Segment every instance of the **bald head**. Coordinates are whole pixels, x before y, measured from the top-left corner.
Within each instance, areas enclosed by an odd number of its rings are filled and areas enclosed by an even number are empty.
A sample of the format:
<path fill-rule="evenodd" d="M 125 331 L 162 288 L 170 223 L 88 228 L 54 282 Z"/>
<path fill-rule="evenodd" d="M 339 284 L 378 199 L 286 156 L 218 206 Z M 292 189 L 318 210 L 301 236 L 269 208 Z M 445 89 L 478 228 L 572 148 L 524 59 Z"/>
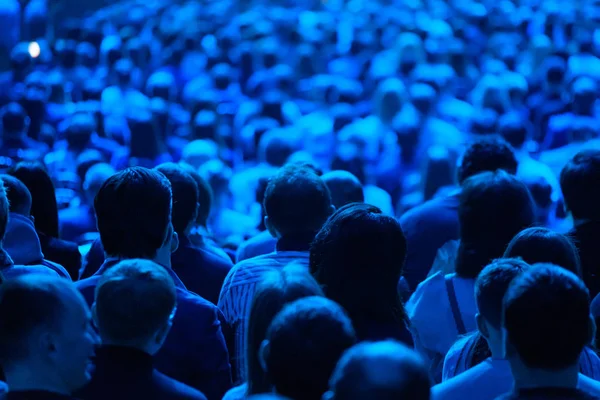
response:
<path fill-rule="evenodd" d="M 323 399 L 338 400 L 367 400 L 374 399 L 383 400 L 406 399 L 415 399 L 428 400 L 430 396 L 430 382 L 427 369 L 418 354 L 404 345 L 393 341 L 383 341 L 385 342 L 363 343 L 355 346 L 346 352 L 339 362 L 330 380 L 330 390 Z"/>
<path fill-rule="evenodd" d="M 330 191 L 333 205 L 338 209 L 350 203 L 364 203 L 364 195 L 362 186 L 358 178 L 350 172 L 338 170 L 339 171 L 332 171 L 323 175 L 322 178 Z"/>

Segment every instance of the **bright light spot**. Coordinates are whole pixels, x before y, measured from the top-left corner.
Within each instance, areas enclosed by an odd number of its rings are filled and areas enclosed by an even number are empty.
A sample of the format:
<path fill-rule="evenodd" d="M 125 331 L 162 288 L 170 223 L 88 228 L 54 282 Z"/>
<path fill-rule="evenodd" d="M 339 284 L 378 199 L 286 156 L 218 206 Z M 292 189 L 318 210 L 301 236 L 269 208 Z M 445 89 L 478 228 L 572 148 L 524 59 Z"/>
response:
<path fill-rule="evenodd" d="M 41 50 L 39 44 L 36 42 L 31 42 L 28 47 L 28 51 L 29 53 L 32 58 L 36 58 L 39 57 Z"/>

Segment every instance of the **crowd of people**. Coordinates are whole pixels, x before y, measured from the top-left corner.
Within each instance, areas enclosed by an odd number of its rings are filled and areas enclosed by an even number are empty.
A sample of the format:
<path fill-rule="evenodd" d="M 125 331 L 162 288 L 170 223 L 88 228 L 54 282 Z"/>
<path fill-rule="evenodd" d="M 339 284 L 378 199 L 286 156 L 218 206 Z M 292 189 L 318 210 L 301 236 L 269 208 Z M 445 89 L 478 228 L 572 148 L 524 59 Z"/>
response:
<path fill-rule="evenodd" d="M 600 319 L 600 24 L 600 4 L 587 0 L 578 2 L 465 0 L 260 2 L 256 1 L 124 1 L 104 7 L 85 18 L 56 20 L 54 5 L 36 0 L 0 3 L 0 18 L 6 31 L 0 46 L 10 65 L 0 78 L 0 397 L 9 400 L 187 399 L 390 400 L 600 399 L 600 360 L 596 346 Z"/>

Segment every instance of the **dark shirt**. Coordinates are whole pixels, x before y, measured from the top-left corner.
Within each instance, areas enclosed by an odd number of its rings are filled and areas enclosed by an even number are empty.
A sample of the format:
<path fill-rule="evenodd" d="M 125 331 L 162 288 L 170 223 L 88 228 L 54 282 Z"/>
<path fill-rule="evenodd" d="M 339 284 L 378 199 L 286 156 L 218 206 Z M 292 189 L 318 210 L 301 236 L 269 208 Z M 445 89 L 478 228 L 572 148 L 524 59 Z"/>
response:
<path fill-rule="evenodd" d="M 225 279 L 234 264 L 229 260 L 215 254 L 206 248 L 195 246 L 192 244 L 187 236 L 180 235 L 179 248 L 172 254 L 171 261 L 172 268 L 189 290 L 199 295 L 214 304 L 217 304 L 222 286 Z"/>
<path fill-rule="evenodd" d="M 577 248 L 580 256 L 583 274 L 583 278 L 586 285 L 589 290 L 592 299 L 600 293 L 600 222 L 589 221 L 576 226 L 573 230 L 569 232 L 569 236 L 573 241 Z"/>
<path fill-rule="evenodd" d="M 75 395 L 83 400 L 102 400 L 106 399 L 117 400 L 143 399 L 148 400 L 167 400 L 171 399 L 206 400 L 206 398 L 202 393 L 159 372 L 153 366 L 153 357 L 149 354 L 133 348 L 116 346 L 102 346 L 96 350 L 95 367 L 91 382 L 82 390 Z"/>
<path fill-rule="evenodd" d="M 220 321 L 223 317 L 217 307 L 201 297 L 188 291 L 175 272 L 169 268 L 165 268 L 174 281 L 177 291 L 177 311 L 174 318 L 172 328 L 162 348 L 155 356 L 156 368 L 161 372 L 177 380 L 203 392 L 209 400 L 220 400 L 224 394 L 231 386 L 231 371 L 228 352 Z M 96 287 L 101 276 L 106 270 L 117 264 L 119 259 L 105 259 L 103 264 L 95 274 L 88 278 L 75 283 L 90 307 L 94 301 Z"/>
<path fill-rule="evenodd" d="M 247 259 L 271 253 L 275 250 L 277 239 L 272 236 L 268 231 L 263 231 L 240 245 L 236 255 L 236 261 L 238 263 Z"/>
<path fill-rule="evenodd" d="M 45 259 L 59 264 L 65 268 L 73 280 L 77 280 L 80 268 L 81 268 L 81 255 L 78 246 L 74 243 L 48 236 L 42 233 L 38 232 L 38 234 L 43 254 Z"/>
<path fill-rule="evenodd" d="M 79 207 L 70 207 L 59 212 L 59 217 L 61 237 L 66 240 L 79 243 L 84 234 L 97 231 L 95 216 L 93 208 L 87 205 L 82 205 Z"/>
<path fill-rule="evenodd" d="M 39 390 L 29 390 L 27 391 L 11 391 L 6 394 L 5 397 L 0 397 L 7 400 L 65 400 L 76 399 L 73 397 L 69 396 L 51 392 Z"/>
<path fill-rule="evenodd" d="M 589 394 L 579 389 L 573 388 L 533 388 L 529 389 L 522 389 L 514 391 L 513 393 L 501 396 L 496 400 L 517 400 L 521 399 L 542 400 L 548 400 L 552 399 L 559 400 L 590 400 L 599 399 L 599 397 Z"/>
<path fill-rule="evenodd" d="M 79 279 L 84 279 L 88 278 L 92 276 L 96 273 L 103 263 L 105 259 L 105 256 L 102 244 L 100 238 L 97 238 L 93 243 L 87 254 L 85 255 L 79 275 Z"/>
<path fill-rule="evenodd" d="M 449 241 L 459 239 L 459 223 L 458 219 L 459 191 L 449 196 L 431 200 L 407 212 L 399 219 L 407 241 L 407 256 L 403 274 L 411 290 L 415 290 L 419 283 L 425 280 L 432 266 L 439 248 Z"/>

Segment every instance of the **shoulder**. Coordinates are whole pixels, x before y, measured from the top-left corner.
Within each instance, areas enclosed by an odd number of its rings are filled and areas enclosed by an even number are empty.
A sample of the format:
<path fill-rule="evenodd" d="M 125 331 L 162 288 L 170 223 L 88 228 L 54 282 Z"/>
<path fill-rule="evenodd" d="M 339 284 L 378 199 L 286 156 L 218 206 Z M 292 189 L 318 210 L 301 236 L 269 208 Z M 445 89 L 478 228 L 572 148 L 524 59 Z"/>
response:
<path fill-rule="evenodd" d="M 59 251 L 64 253 L 69 254 L 79 253 L 78 247 L 75 243 L 60 239 L 56 238 L 50 238 L 48 242 L 49 246 L 53 248 L 55 251 Z"/>
<path fill-rule="evenodd" d="M 58 273 L 47 267 L 40 265 L 27 266 L 21 265 L 16 265 L 2 270 L 2 274 L 4 278 L 8 279 L 15 278 L 26 275 L 34 274 L 41 275 L 56 277 L 60 276 Z"/>
<path fill-rule="evenodd" d="M 155 383 L 167 397 L 165 398 L 181 400 L 206 400 L 205 395 L 199 391 L 193 388 L 171 378 L 155 370 L 153 374 L 153 379 Z"/>
<path fill-rule="evenodd" d="M 428 277 L 425 281 L 420 283 L 407 304 L 408 309 L 418 307 L 421 302 L 431 300 L 435 297 L 437 299 L 439 293 L 446 295 L 445 282 L 445 276 L 442 272 L 438 272 Z"/>
<path fill-rule="evenodd" d="M 475 335 L 468 335 L 460 338 L 454 343 L 447 353 L 444 360 L 443 375 L 443 380 L 448 380 L 464 372 L 466 368 L 465 361 L 465 355 L 468 354 L 474 342 L 473 339 Z"/>
<path fill-rule="evenodd" d="M 241 400 L 246 398 L 247 388 L 247 384 L 245 383 L 241 385 L 231 389 L 224 395 L 223 400 Z"/>
<path fill-rule="evenodd" d="M 200 323 L 213 321 L 218 319 L 218 308 L 213 304 L 199 295 L 184 289 L 177 288 L 177 307 L 176 318 L 189 318 Z"/>
<path fill-rule="evenodd" d="M 458 195 L 450 195 L 430 200 L 408 211 L 401 216 L 400 223 L 403 229 L 408 229 L 416 224 L 420 224 L 422 220 L 437 217 L 441 213 L 448 209 L 455 210 L 458 204 Z"/>

